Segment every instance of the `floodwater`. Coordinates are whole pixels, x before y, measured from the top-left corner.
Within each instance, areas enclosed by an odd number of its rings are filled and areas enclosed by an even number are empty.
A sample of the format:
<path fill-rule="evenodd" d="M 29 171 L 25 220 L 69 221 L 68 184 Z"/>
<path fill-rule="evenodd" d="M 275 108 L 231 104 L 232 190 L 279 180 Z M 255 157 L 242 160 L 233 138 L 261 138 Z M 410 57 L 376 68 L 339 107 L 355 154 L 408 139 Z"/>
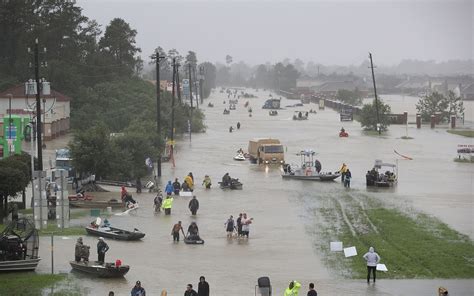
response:
<path fill-rule="evenodd" d="M 136 227 L 147 234 L 143 241 L 135 242 L 108 241 L 110 249 L 105 258 L 109 261 L 120 259 L 132 268 L 124 279 L 98 280 L 73 272 L 85 294 L 105 296 L 110 289 L 118 295 L 128 295 L 136 280 L 140 280 L 150 295 L 157 295 L 163 288 L 171 295 L 182 295 L 188 283 L 197 286 L 199 276 L 204 275 L 210 284 L 212 295 L 253 295 L 258 276 L 270 276 L 274 295 L 282 295 L 290 280 L 299 280 L 302 284 L 301 296 L 305 294 L 308 283 L 314 282 L 320 295 L 435 295 L 439 285 L 446 286 L 452 295 L 472 295 L 474 284 L 469 280 L 384 280 L 382 274 L 376 285 L 367 285 L 364 280 L 351 280 L 343 279 L 323 265 L 321 255 L 314 242 L 320 239 L 310 230 L 312 218 L 308 209 L 318 201 L 316 195 L 336 196 L 347 192 L 339 182 L 324 183 L 282 180 L 279 168 L 267 168 L 232 160 L 238 148 L 247 149 L 249 139 L 260 137 L 278 138 L 286 147 L 286 162 L 299 164 L 299 157 L 295 155 L 300 149 L 311 148 L 316 150 L 324 171 L 336 171 L 344 161 L 352 171 L 352 193 L 366 194 L 383 203 L 409 210 L 413 209 L 435 216 L 455 229 L 474 238 L 473 203 L 473 170 L 471 165 L 453 162 L 458 144 L 473 144 L 471 139 L 449 134 L 445 130 L 409 127 L 408 134 L 413 140 L 399 139 L 407 133 L 405 126 L 391 126 L 388 134 L 381 136 L 364 135 L 358 122 L 343 123 L 344 128 L 350 133 L 350 138 L 338 138 L 338 132 L 342 125 L 336 112 L 328 108 L 310 116 L 308 121 L 292 121 L 292 114 L 297 110 L 318 109 L 314 104 L 280 110 L 278 116 L 271 117 L 261 107 L 270 93 L 260 90 L 256 99 L 241 99 L 236 110 L 227 115 L 222 114 L 228 96 L 215 91 L 202 107 L 206 114 L 207 132 L 183 138 L 178 143 L 175 169 L 168 162 L 163 165 L 162 185 L 177 176 L 181 181 L 188 172 L 193 172 L 196 182 L 195 194 L 200 202 L 198 214 L 194 219 L 187 208 L 189 198 L 176 197 L 171 216 L 153 213 L 153 195 L 149 193 L 133 194 L 140 204 L 138 211 L 128 216 L 113 216 L 109 219 L 113 225 L 130 229 Z M 414 159 L 399 161 L 399 184 L 394 190 L 368 193 L 365 184 L 365 172 L 371 168 L 375 159 L 396 163 L 395 150 Z M 242 211 L 254 218 L 248 240 L 226 239 L 224 224 L 229 215 L 237 216 Z M 172 227 L 180 219 L 186 228 L 193 221 L 197 222 L 206 245 L 173 244 L 170 232 Z M 70 272 L 68 261 L 73 259 L 75 237 L 65 238 L 55 237 L 54 272 Z M 215 186 L 225 172 L 243 181 L 242 191 L 224 191 Z M 42 237 L 40 251 L 42 259 L 37 271 L 46 273 L 51 271 L 50 238 Z M 215 187 L 206 191 L 200 185 L 205 174 L 210 174 Z M 91 248 L 91 258 L 95 257 L 96 238 L 87 236 L 83 239 Z M 250 118 L 243 105 L 248 100 L 254 115 Z M 229 127 L 241 122 L 241 129 L 229 134 Z M 116 191 L 105 195 L 119 197 L 119 188 L 111 188 Z M 86 223 L 93 219 L 87 217 L 73 223 Z M 282 106 L 295 103 L 282 99 Z M 214 103 L 214 108 L 207 108 L 208 101 Z"/>

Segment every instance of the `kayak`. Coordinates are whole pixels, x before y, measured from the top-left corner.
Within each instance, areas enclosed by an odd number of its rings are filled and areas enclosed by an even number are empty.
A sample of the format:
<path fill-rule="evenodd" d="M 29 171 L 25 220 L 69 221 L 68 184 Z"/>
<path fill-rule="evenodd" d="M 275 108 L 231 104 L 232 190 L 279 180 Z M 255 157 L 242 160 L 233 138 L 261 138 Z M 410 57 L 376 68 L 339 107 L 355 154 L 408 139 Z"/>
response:
<path fill-rule="evenodd" d="M 184 241 L 187 244 L 204 244 L 204 240 L 201 239 L 197 240 L 193 240 L 185 238 Z"/>

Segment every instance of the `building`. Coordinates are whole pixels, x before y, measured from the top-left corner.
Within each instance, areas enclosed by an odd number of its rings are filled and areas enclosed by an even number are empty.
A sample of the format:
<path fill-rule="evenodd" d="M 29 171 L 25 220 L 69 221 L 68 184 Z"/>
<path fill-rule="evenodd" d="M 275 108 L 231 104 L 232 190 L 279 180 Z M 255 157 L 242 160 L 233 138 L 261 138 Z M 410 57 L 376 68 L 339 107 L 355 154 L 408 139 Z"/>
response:
<path fill-rule="evenodd" d="M 316 93 L 327 96 L 336 96 L 338 90 L 342 90 L 355 91 L 356 89 L 360 91 L 364 97 L 368 95 L 368 91 L 365 85 L 352 81 L 330 81 L 324 83 L 319 86 L 313 88 Z"/>
<path fill-rule="evenodd" d="M 470 83 L 472 84 L 466 86 L 466 87 L 459 86 L 460 88 L 460 95 L 463 100 L 474 100 L 474 83 Z"/>
<path fill-rule="evenodd" d="M 61 93 L 54 90 L 51 90 L 49 95 L 41 95 L 41 106 L 43 129 L 43 139 L 47 141 L 55 138 L 69 131 L 70 125 L 70 104 L 71 98 Z M 0 122 L 3 122 L 3 118 L 7 117 L 11 114 L 20 117 L 31 120 L 35 118 L 36 114 L 36 95 L 26 95 L 25 85 L 19 85 L 1 92 L 0 93 Z M 9 95 L 12 94 L 11 105 L 10 109 Z"/>

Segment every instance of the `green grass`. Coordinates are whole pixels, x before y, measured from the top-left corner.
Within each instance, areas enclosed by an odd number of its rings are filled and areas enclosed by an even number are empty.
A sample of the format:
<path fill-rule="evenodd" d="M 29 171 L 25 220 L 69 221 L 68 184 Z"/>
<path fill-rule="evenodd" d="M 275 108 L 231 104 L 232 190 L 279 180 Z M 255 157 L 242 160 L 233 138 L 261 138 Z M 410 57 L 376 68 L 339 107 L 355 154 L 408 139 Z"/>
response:
<path fill-rule="evenodd" d="M 78 227 L 76 226 L 63 229 L 58 228 L 56 223 L 49 222 L 46 228 L 39 230 L 39 234 L 42 236 L 51 235 L 54 231 L 54 235 L 67 236 L 73 236 L 86 235 L 86 232 L 84 227 Z"/>
<path fill-rule="evenodd" d="M 372 232 L 359 235 L 354 239 L 349 231 L 345 232 L 342 238 L 344 245 L 355 245 L 361 254 L 365 253 L 370 246 L 374 246 L 382 259 L 382 263 L 386 264 L 390 271 L 386 276 L 392 278 L 474 278 L 474 245 L 468 238 L 451 229 L 446 225 L 434 219 L 420 214 L 416 220 L 405 216 L 397 211 L 380 208 L 367 211 L 369 218 L 379 230 L 379 234 Z M 350 259 L 351 268 L 359 278 L 364 278 L 366 274 L 366 267 L 360 263 L 360 257 Z"/>
<path fill-rule="evenodd" d="M 470 137 L 470 138 L 474 137 L 474 130 L 447 130 L 448 133 L 454 134 L 466 137 Z"/>
<path fill-rule="evenodd" d="M 27 208 L 29 209 L 23 209 L 19 210 L 19 214 L 20 213 L 24 215 L 33 215 L 33 209 L 31 208 Z"/>
<path fill-rule="evenodd" d="M 337 204 L 333 207 L 319 209 L 319 214 L 324 218 L 323 229 L 320 233 L 325 241 L 339 240 L 343 242 L 344 247 L 353 246 L 357 248 L 358 256 L 347 258 L 340 252 L 329 252 L 329 243 L 320 245 L 321 249 L 325 255 L 325 263 L 331 268 L 350 278 L 365 278 L 367 270 L 365 262 L 362 257 L 370 246 L 374 247 L 381 257 L 381 263 L 385 264 L 390 272 L 384 273 L 379 271 L 378 275 L 383 278 L 474 278 L 474 244 L 468 237 L 457 232 L 438 220 L 423 214 L 415 214 L 412 218 L 402 213 L 397 210 L 377 207 L 364 210 L 357 204 L 347 198 L 341 197 L 346 203 L 344 211 L 348 221 L 355 232 L 355 237 L 352 233 L 351 229 L 343 218 L 341 207 Z M 378 231 L 374 231 L 373 224 Z"/>
<path fill-rule="evenodd" d="M 81 209 L 71 209 L 70 216 L 71 219 L 75 219 L 85 217 L 90 215 L 90 211 Z"/>
<path fill-rule="evenodd" d="M 471 155 L 470 159 L 464 158 L 454 158 L 454 162 L 463 163 L 474 163 L 474 157 L 472 156 Z"/>
<path fill-rule="evenodd" d="M 46 228 L 39 230 L 39 235 L 42 236 L 49 236 L 53 233 L 55 234 L 53 235 L 64 236 L 75 236 L 86 235 L 86 232 L 84 227 L 79 226 L 75 226 L 63 229 L 58 228 L 56 223 L 49 222 Z M 4 224 L 0 224 L 0 232 L 4 230 L 3 229 L 7 226 Z"/>
<path fill-rule="evenodd" d="M 38 274 L 34 272 L 19 272 L 15 273 L 8 273 L 0 275 L 0 295 L 12 295 L 21 296 L 25 295 L 32 296 L 38 296 L 45 295 L 44 292 L 47 291 L 47 295 L 53 295 L 57 296 L 64 295 L 81 295 L 76 287 L 70 282 L 65 274 Z"/>

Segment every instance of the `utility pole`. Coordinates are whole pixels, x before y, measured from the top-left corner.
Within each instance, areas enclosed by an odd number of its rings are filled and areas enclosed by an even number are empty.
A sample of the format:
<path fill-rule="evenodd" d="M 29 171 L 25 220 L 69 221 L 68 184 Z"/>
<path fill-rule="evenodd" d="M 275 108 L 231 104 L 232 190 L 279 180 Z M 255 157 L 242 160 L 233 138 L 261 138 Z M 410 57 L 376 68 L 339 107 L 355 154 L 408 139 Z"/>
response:
<path fill-rule="evenodd" d="M 189 128 L 189 140 L 191 141 L 192 134 L 191 129 L 192 131 L 192 127 L 193 109 L 193 104 L 192 85 L 192 74 L 191 70 L 192 66 L 191 63 L 188 63 L 188 67 L 189 85 L 190 104 L 190 116 L 188 128 Z M 197 96 L 197 93 L 196 94 Z"/>
<path fill-rule="evenodd" d="M 172 158 L 173 156 L 173 151 L 174 131 L 174 116 L 175 110 L 174 112 L 175 104 L 175 90 L 176 70 L 176 58 L 173 58 L 173 65 L 172 84 L 172 97 L 171 116 L 171 123 L 170 142 L 171 142 L 170 149 L 170 154 Z"/>
<path fill-rule="evenodd" d="M 164 59 L 166 57 L 160 55 L 158 51 L 157 49 L 156 54 L 152 56 L 152 59 L 155 59 L 156 65 L 156 73 L 157 95 L 157 129 L 158 141 L 160 140 L 161 136 L 161 97 L 160 76 L 160 60 Z M 158 150 L 157 165 L 157 176 L 161 178 L 162 172 L 162 154 L 160 147 L 158 147 L 159 151 Z"/>
<path fill-rule="evenodd" d="M 38 153 L 37 151 L 38 163 L 38 170 L 41 171 L 43 170 L 42 143 L 42 132 L 41 109 L 41 97 L 40 99 L 41 85 L 39 75 L 39 56 L 38 43 L 38 39 L 35 39 L 34 54 L 35 71 L 36 89 L 36 115 L 37 121 L 36 119 L 37 127 L 37 145 Z"/>
<path fill-rule="evenodd" d="M 197 85 L 196 68 L 195 66 L 193 69 L 193 70 L 195 81 L 194 87 L 195 87 L 196 103 L 196 108 L 199 109 L 198 91 Z"/>
<path fill-rule="evenodd" d="M 191 63 L 188 63 L 188 70 L 189 86 L 190 101 L 191 111 L 193 107 L 193 103 L 192 88 L 192 78 L 191 71 L 192 66 Z"/>
<path fill-rule="evenodd" d="M 200 72 L 200 78 L 199 82 L 200 88 L 200 96 L 201 104 L 203 104 L 203 84 L 204 72 L 204 68 L 202 65 L 199 70 Z"/>
<path fill-rule="evenodd" d="M 371 65 L 371 69 L 373 82 L 374 92 L 375 97 L 376 111 L 377 121 L 376 128 L 380 136 L 381 133 L 381 130 L 379 116 L 379 111 L 377 94 L 375 78 L 374 71 L 372 56 L 372 55 L 369 51 L 369 56 Z"/>
<path fill-rule="evenodd" d="M 177 64 L 176 65 L 176 83 L 177 87 L 176 92 L 177 90 L 177 96 L 180 103 L 182 103 L 181 93 L 180 86 L 179 68 L 179 63 Z"/>

